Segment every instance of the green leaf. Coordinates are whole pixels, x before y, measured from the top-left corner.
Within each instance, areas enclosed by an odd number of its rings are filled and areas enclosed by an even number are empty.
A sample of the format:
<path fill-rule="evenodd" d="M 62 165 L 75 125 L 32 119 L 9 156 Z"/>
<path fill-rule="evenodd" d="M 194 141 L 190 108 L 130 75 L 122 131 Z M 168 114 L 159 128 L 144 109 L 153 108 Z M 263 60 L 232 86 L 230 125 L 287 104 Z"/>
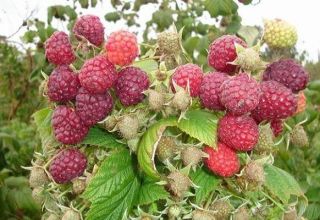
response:
<path fill-rule="evenodd" d="M 273 195 L 277 197 L 284 203 L 288 203 L 289 200 L 291 195 L 302 196 L 303 196 L 303 193 L 298 183 L 290 174 L 283 170 L 272 165 L 266 165 L 264 169 L 265 170 L 266 180 L 264 185 Z"/>
<path fill-rule="evenodd" d="M 188 134 L 192 137 L 197 139 L 207 145 L 214 147 L 216 146 L 217 119 L 216 115 L 212 113 L 206 111 L 200 110 L 191 110 L 187 112 L 186 113 L 185 118 L 181 119 L 182 120 L 178 123 L 178 127 L 183 131 Z"/>
<path fill-rule="evenodd" d="M 228 15 L 235 14 L 238 8 L 237 4 L 232 0 L 207 0 L 204 2 L 205 8 L 209 13 L 211 16 L 212 17 L 217 17 L 220 15 L 224 15 L 224 16 Z"/>
<path fill-rule="evenodd" d="M 169 28 L 169 26 L 173 23 L 172 12 L 171 10 L 159 10 L 155 12 L 154 12 L 152 16 L 152 20 L 158 25 L 160 31 L 165 30 L 163 29 Z"/>
<path fill-rule="evenodd" d="M 88 211 L 86 220 L 119 220 L 123 219 L 124 215 L 130 211 L 133 205 L 133 203 L 137 198 L 140 186 L 140 182 L 137 175 L 135 167 L 133 167 L 134 162 L 129 150 L 122 148 L 121 150 L 114 152 L 108 157 L 105 160 L 101 165 L 96 175 L 92 179 L 83 195 L 85 199 L 88 199 L 91 203 L 90 210 Z"/>
<path fill-rule="evenodd" d="M 118 142 L 116 138 L 113 134 L 98 128 L 93 127 L 93 128 L 90 129 L 88 134 L 84 140 L 83 140 L 82 144 L 87 144 L 101 147 L 108 148 L 113 148 L 122 147 L 124 146 L 122 143 Z"/>
<path fill-rule="evenodd" d="M 120 14 L 118 13 L 120 12 L 112 12 L 108 13 L 104 16 L 105 20 L 113 22 L 115 22 L 121 18 Z"/>
<path fill-rule="evenodd" d="M 133 66 L 141 68 L 142 70 L 148 73 L 149 73 L 158 69 L 158 64 L 155 60 L 151 59 L 147 59 L 143 60 L 140 60 L 133 63 Z"/>
<path fill-rule="evenodd" d="M 51 123 L 51 119 L 53 111 L 52 109 L 48 108 L 44 108 L 34 113 L 33 116 L 39 134 L 43 145 L 44 146 L 50 145 L 51 146 L 58 146 L 59 144 L 55 139 L 53 135 Z"/>
<path fill-rule="evenodd" d="M 154 162 L 154 158 L 157 144 L 160 139 L 162 134 L 166 128 L 166 127 L 171 126 L 175 126 L 177 122 L 176 119 L 171 117 L 171 118 L 164 119 L 160 120 L 148 128 L 144 134 L 141 138 L 139 143 L 138 146 L 137 157 L 138 155 L 138 161 L 141 169 L 150 177 L 154 179 L 159 179 L 160 175 L 156 169 Z"/>
<path fill-rule="evenodd" d="M 168 192 L 163 188 L 165 187 L 156 184 L 156 182 L 150 182 L 143 184 L 140 189 L 138 200 L 135 203 L 135 205 L 146 205 L 154 202 L 159 200 L 168 198 L 170 196 Z"/>
<path fill-rule="evenodd" d="M 197 48 L 200 38 L 196 36 L 192 37 L 191 37 L 186 40 L 183 44 L 184 49 L 189 53 L 187 54 L 193 54 L 194 50 Z"/>
<path fill-rule="evenodd" d="M 80 4 L 82 8 L 88 8 L 89 4 L 89 0 L 78 0 L 78 1 Z"/>
<path fill-rule="evenodd" d="M 195 192 L 196 198 L 196 204 L 199 204 L 206 199 L 211 192 L 215 190 L 220 183 L 222 181 L 214 175 L 201 168 L 202 169 L 197 169 L 197 171 L 190 174 L 192 175 L 190 175 L 192 182 L 200 188 L 198 188 L 195 189 L 196 193 Z"/>
<path fill-rule="evenodd" d="M 316 203 L 311 203 L 313 204 L 309 204 L 307 208 L 305 213 L 304 214 L 305 217 L 310 220 L 316 220 L 320 218 L 320 204 Z"/>
<path fill-rule="evenodd" d="M 313 80 L 315 81 L 311 81 L 308 85 L 308 89 L 318 91 L 320 91 L 320 80 Z"/>
<path fill-rule="evenodd" d="M 233 34 L 234 34 L 240 29 L 241 25 L 241 20 L 242 20 L 240 16 L 238 15 L 234 15 L 233 17 L 232 15 L 232 20 L 231 22 L 226 29 L 226 33 Z"/>
<path fill-rule="evenodd" d="M 91 7 L 95 7 L 97 4 L 97 0 L 91 0 Z"/>
<path fill-rule="evenodd" d="M 251 26 L 242 26 L 238 32 L 237 32 L 240 37 L 241 37 L 247 42 L 248 46 L 252 46 L 256 44 L 258 39 L 259 39 L 260 33 L 257 27 Z"/>

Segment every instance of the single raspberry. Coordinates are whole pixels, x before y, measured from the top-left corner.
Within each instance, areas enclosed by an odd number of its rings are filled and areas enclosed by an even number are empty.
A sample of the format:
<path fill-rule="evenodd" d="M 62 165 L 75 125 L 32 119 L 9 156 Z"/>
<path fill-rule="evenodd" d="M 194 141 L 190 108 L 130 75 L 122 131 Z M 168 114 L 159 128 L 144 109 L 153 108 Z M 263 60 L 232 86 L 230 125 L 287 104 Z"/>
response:
<path fill-rule="evenodd" d="M 54 64 L 57 65 L 67 64 L 71 64 L 76 58 L 72 49 L 72 47 L 67 34 L 63 32 L 59 31 L 55 31 L 51 36 L 45 43 L 45 55 L 49 62 Z"/>
<path fill-rule="evenodd" d="M 56 183 L 61 184 L 67 183 L 69 182 L 73 179 L 82 175 L 87 165 L 87 160 L 85 155 L 77 149 L 75 148 L 69 148 L 61 151 L 55 156 L 51 164 L 50 165 L 49 171 L 52 177 Z"/>
<path fill-rule="evenodd" d="M 77 20 L 74 25 L 73 30 L 73 32 L 77 38 L 81 39 L 81 37 L 85 37 L 88 41 L 96 46 L 100 46 L 103 43 L 104 39 L 104 29 L 103 25 L 100 20 L 99 17 L 92 15 L 84 15 L 77 19 Z"/>
<path fill-rule="evenodd" d="M 210 206 L 210 210 L 214 211 L 214 215 L 216 219 L 223 220 L 228 220 L 230 216 L 233 209 L 233 208 L 228 201 L 222 200 L 217 200 Z"/>
<path fill-rule="evenodd" d="M 68 209 L 67 212 L 66 210 L 61 219 L 62 220 L 81 220 L 82 218 L 79 212 L 72 209 Z"/>
<path fill-rule="evenodd" d="M 202 69 L 198 66 L 194 64 L 188 63 L 189 64 L 182 65 L 177 67 L 174 72 L 171 79 L 171 86 L 173 91 L 176 91 L 175 86 L 175 84 L 185 89 L 189 89 L 190 90 L 190 94 L 193 98 L 199 95 L 200 86 L 203 78 L 203 73 Z"/>
<path fill-rule="evenodd" d="M 89 128 L 82 122 L 80 118 L 72 108 L 65 106 L 57 106 L 53 113 L 52 120 L 52 124 L 54 131 L 55 136 L 58 141 L 64 144 L 76 144 L 80 142 L 84 139 L 88 132 Z"/>
<path fill-rule="evenodd" d="M 217 148 L 216 150 L 211 147 L 208 146 L 204 147 L 203 151 L 209 155 L 209 157 L 204 159 L 204 163 L 207 168 L 214 173 L 220 176 L 225 177 L 230 177 L 234 175 L 239 171 L 240 167 L 240 162 L 237 155 L 234 150 L 233 150 L 223 143 L 222 142 L 218 142 Z"/>
<path fill-rule="evenodd" d="M 192 212 L 192 220 L 214 220 L 216 219 L 214 215 L 214 212 L 207 210 L 203 210 L 197 209 Z"/>
<path fill-rule="evenodd" d="M 283 129 L 283 121 L 279 119 L 275 119 L 277 120 L 272 120 L 271 123 L 271 128 L 275 137 L 277 137 L 282 133 Z"/>
<path fill-rule="evenodd" d="M 103 119 L 109 114 L 110 114 L 113 108 L 113 100 L 111 95 L 107 92 L 103 94 L 92 94 L 84 88 L 80 88 L 80 89 L 76 97 L 76 112 L 77 114 L 81 119 L 85 125 L 90 126 L 94 125 L 95 124 Z"/>
<path fill-rule="evenodd" d="M 190 105 L 192 100 L 192 99 L 188 93 L 185 90 L 181 89 L 175 93 L 171 102 L 172 108 L 173 106 L 175 110 L 176 109 L 182 111 L 186 111 Z"/>
<path fill-rule="evenodd" d="M 233 216 L 233 220 L 250 220 L 250 215 L 248 209 L 244 206 L 241 207 L 237 210 Z"/>
<path fill-rule="evenodd" d="M 160 53 L 163 54 L 167 55 L 178 54 L 181 50 L 180 42 L 180 38 L 179 33 L 175 32 L 171 32 L 165 31 L 160 33 L 159 33 L 157 38 L 157 42 L 159 49 Z"/>
<path fill-rule="evenodd" d="M 60 219 L 56 214 L 52 213 L 45 219 L 48 220 L 60 220 Z"/>
<path fill-rule="evenodd" d="M 190 165 L 194 167 L 198 165 L 202 159 L 202 158 L 207 156 L 207 154 L 205 153 L 200 149 L 196 147 L 190 146 L 188 147 L 187 147 L 181 151 L 181 159 L 184 165 L 186 166 Z"/>
<path fill-rule="evenodd" d="M 264 81 L 273 80 L 278 82 L 284 85 L 292 90 L 293 92 L 297 92 L 306 88 L 306 86 L 309 80 L 309 78 L 308 74 L 301 65 L 295 62 L 295 60 L 291 59 L 284 59 L 277 61 L 270 64 L 265 71 L 263 75 L 263 79 Z"/>
<path fill-rule="evenodd" d="M 171 205 L 168 209 L 168 210 L 167 214 L 169 219 L 175 219 L 179 217 L 182 211 L 181 207 L 178 205 Z"/>
<path fill-rule="evenodd" d="M 251 78 L 248 74 L 242 73 L 236 76 L 235 76 L 230 79 L 225 81 L 221 86 L 221 92 L 219 96 L 221 104 L 225 106 L 228 111 L 234 115 L 242 115 L 251 111 L 256 108 L 259 103 L 261 92 L 260 86 L 255 79 Z"/>
<path fill-rule="evenodd" d="M 112 33 L 111 34 L 107 40 L 105 47 L 105 49 L 107 53 L 108 60 L 115 65 L 124 66 L 131 64 L 138 55 L 139 53 L 139 49 L 136 35 L 130 32 L 124 30 L 120 30 Z"/>
<path fill-rule="evenodd" d="M 308 147 L 309 145 L 308 135 L 307 134 L 302 125 L 296 125 L 293 129 L 290 134 L 290 140 L 293 145 L 300 147 Z"/>
<path fill-rule="evenodd" d="M 274 136 L 273 132 L 271 128 L 270 123 L 268 123 L 264 125 L 259 125 L 259 139 L 254 151 L 260 154 L 267 154 L 271 152 L 272 152 L 274 144 L 273 140 Z"/>
<path fill-rule="evenodd" d="M 297 109 L 295 113 L 295 115 L 303 112 L 306 110 L 306 97 L 303 91 L 300 91 L 297 96 Z"/>
<path fill-rule="evenodd" d="M 42 205 L 45 201 L 46 197 L 44 193 L 44 188 L 42 187 L 37 187 L 33 189 L 32 192 L 32 197 L 37 204 L 41 206 L 42 206 Z"/>
<path fill-rule="evenodd" d="M 178 171 L 173 171 L 167 176 L 167 180 L 168 184 L 167 183 L 166 187 L 171 194 L 177 197 L 183 197 L 184 195 L 188 190 L 191 185 L 191 182 L 189 178 L 185 175 Z"/>
<path fill-rule="evenodd" d="M 72 183 L 72 189 L 74 194 L 78 195 L 82 193 L 86 188 L 86 179 L 82 179 L 79 178 L 75 179 Z"/>
<path fill-rule="evenodd" d="M 178 150 L 177 145 L 177 144 L 174 137 L 168 136 L 162 136 L 157 145 L 157 147 L 156 154 L 158 159 L 163 162 L 171 159 L 175 156 Z"/>
<path fill-rule="evenodd" d="M 165 103 L 165 98 L 164 94 L 155 90 L 149 90 L 147 91 L 148 99 L 148 105 L 150 109 L 154 111 L 158 111 L 162 110 Z"/>
<path fill-rule="evenodd" d="M 219 96 L 221 92 L 221 85 L 229 78 L 227 74 L 226 73 L 218 72 L 211 72 L 213 73 L 206 74 L 203 78 L 200 88 L 200 99 L 203 107 L 204 107 L 211 110 L 224 110 L 225 108 L 221 103 L 219 97 Z"/>
<path fill-rule="evenodd" d="M 221 141 L 230 147 L 236 150 L 243 151 L 249 151 L 253 149 L 257 143 L 259 138 L 259 129 L 254 119 L 246 115 L 238 116 L 234 116 L 230 114 L 226 114 L 223 118 L 220 119 L 218 127 L 218 136 Z"/>
<path fill-rule="evenodd" d="M 259 104 L 252 112 L 253 117 L 262 120 L 284 119 L 294 114 L 297 108 L 297 100 L 295 96 L 290 89 L 279 83 L 275 81 L 271 80 L 272 81 L 266 81 L 261 83 L 260 85 L 262 92 Z"/>
<path fill-rule="evenodd" d="M 209 48 L 208 60 L 208 64 L 212 67 L 216 69 L 218 71 L 220 71 L 228 73 L 233 73 L 236 69 L 237 66 L 228 63 L 234 61 L 237 57 L 236 49 L 235 47 L 235 43 L 242 45 L 243 47 L 247 47 L 247 44 L 241 39 L 235 36 L 229 35 L 225 35 L 218 38 L 214 41 L 211 44 Z"/>
<path fill-rule="evenodd" d="M 141 68 L 133 67 L 126 67 L 120 71 L 117 79 L 115 82 L 115 91 L 122 104 L 126 106 L 135 105 L 139 103 L 144 99 L 144 95 L 143 92 L 148 89 L 149 85 L 149 79 L 147 73 L 140 69 Z"/>
<path fill-rule="evenodd" d="M 69 101 L 74 99 L 80 87 L 80 83 L 77 75 L 73 72 L 69 66 L 65 65 L 62 65 L 55 68 L 49 77 L 48 84 L 48 91 L 47 93 L 50 100 L 56 102 L 64 102 Z"/>
<path fill-rule="evenodd" d="M 47 175 L 45 171 L 42 167 L 34 166 L 31 170 L 29 180 L 29 186 L 32 188 L 34 188 L 42 186 L 50 182 Z"/>
<path fill-rule="evenodd" d="M 114 65 L 107 60 L 105 56 L 99 55 L 95 57 L 86 61 L 82 67 L 79 74 L 79 79 L 82 86 L 92 93 L 104 93 L 110 88 L 114 85 L 113 84 L 117 77 L 117 73 Z"/>
<path fill-rule="evenodd" d="M 274 48 L 289 48 L 293 47 L 296 43 L 298 38 L 297 32 L 295 27 L 287 22 L 283 20 L 279 19 L 276 19 L 272 20 L 266 20 L 264 23 L 264 34 L 263 38 L 269 47 Z"/>
<path fill-rule="evenodd" d="M 139 121 L 136 115 L 126 115 L 122 117 L 121 117 L 116 126 L 117 126 L 122 137 L 128 140 L 136 137 L 139 129 Z"/>
<path fill-rule="evenodd" d="M 263 166 L 257 162 L 253 161 L 251 161 L 245 166 L 244 170 L 243 175 L 248 184 L 252 185 L 252 187 L 258 187 L 264 184 L 265 180 L 265 175 Z"/>
<path fill-rule="evenodd" d="M 285 212 L 283 216 L 283 220 L 295 220 L 299 219 L 298 216 L 297 211 L 294 206 L 293 208 L 291 207 L 290 209 Z M 302 217 L 301 220 L 303 219 Z"/>

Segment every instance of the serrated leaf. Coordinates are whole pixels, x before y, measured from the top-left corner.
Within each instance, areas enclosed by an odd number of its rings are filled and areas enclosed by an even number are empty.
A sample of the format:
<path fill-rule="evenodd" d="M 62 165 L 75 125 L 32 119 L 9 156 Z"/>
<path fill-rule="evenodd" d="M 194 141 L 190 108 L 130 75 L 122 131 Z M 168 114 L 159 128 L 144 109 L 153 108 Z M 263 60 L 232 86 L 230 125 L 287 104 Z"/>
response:
<path fill-rule="evenodd" d="M 108 157 L 105 160 L 101 165 L 96 175 L 92 179 L 83 195 L 85 199 L 88 199 L 91 203 L 90 210 L 88 211 L 86 220 L 119 220 L 123 219 L 125 213 L 130 212 L 134 202 L 137 198 L 140 186 L 140 181 L 136 172 L 136 168 L 133 166 L 134 162 L 129 150 L 122 148 L 121 150 L 114 152 Z"/>
<path fill-rule="evenodd" d="M 233 17 L 232 15 L 232 20 L 231 22 L 226 29 L 226 33 L 233 34 L 234 34 L 240 29 L 241 25 L 241 20 L 242 20 L 240 16 L 238 15 L 234 15 Z"/>
<path fill-rule="evenodd" d="M 212 17 L 217 17 L 220 15 L 226 16 L 227 15 L 235 14 L 238 8 L 237 4 L 232 0 L 207 0 L 204 2 L 205 8 L 209 13 L 211 16 Z"/>
<path fill-rule="evenodd" d="M 215 190 L 220 183 L 222 181 L 214 175 L 208 172 L 203 168 L 199 169 L 197 169 L 196 172 L 191 173 L 191 175 L 190 176 L 193 183 L 199 187 L 197 188 L 195 188 L 196 202 L 198 205 L 207 198 L 210 193 Z"/>
<path fill-rule="evenodd" d="M 33 116 L 35 123 L 37 127 L 37 130 L 41 139 L 43 146 L 51 145 L 49 146 L 58 146 L 59 144 L 55 139 L 53 135 L 51 123 L 51 119 L 53 111 L 52 109 L 48 108 L 44 108 L 34 113 Z"/>
<path fill-rule="evenodd" d="M 161 137 L 162 134 L 166 128 L 166 127 L 171 126 L 175 126 L 177 122 L 175 118 L 166 118 L 168 119 L 164 119 L 160 120 L 148 128 L 145 132 L 143 136 L 142 136 L 138 145 L 138 152 L 137 150 L 138 161 L 141 169 L 150 177 L 154 179 L 159 179 L 160 175 L 156 169 L 154 162 L 154 160 L 156 148 L 157 143 Z"/>
<path fill-rule="evenodd" d="M 257 42 L 259 38 L 260 34 L 259 29 L 253 26 L 242 26 L 237 33 L 241 37 L 247 42 L 248 46 L 254 46 Z"/>
<path fill-rule="evenodd" d="M 107 148 L 111 148 L 124 147 L 124 145 L 122 143 L 118 142 L 116 138 L 113 134 L 98 128 L 93 127 L 93 128 L 90 129 L 88 134 L 81 144 L 87 144 L 102 147 Z"/>
<path fill-rule="evenodd" d="M 206 111 L 200 110 L 191 110 L 186 112 L 185 117 L 186 118 L 181 119 L 179 123 L 178 124 L 178 128 L 188 134 L 192 137 L 197 139 L 207 145 L 214 147 L 216 146 L 217 120 L 218 120 L 216 116 L 212 113 Z"/>
<path fill-rule="evenodd" d="M 142 70 L 148 73 L 152 72 L 158 69 L 158 63 L 154 60 L 150 59 L 146 59 L 144 60 L 140 60 L 133 63 L 133 66 L 141 68 Z"/>
<path fill-rule="evenodd" d="M 163 186 L 155 184 L 157 183 L 155 182 L 149 182 L 144 184 L 143 184 L 140 189 L 138 200 L 135 203 L 135 205 L 146 205 L 154 202 L 159 200 L 168 198 L 170 196 L 168 192 L 165 190 Z"/>
<path fill-rule="evenodd" d="M 316 203 L 311 203 L 313 204 L 309 204 L 304 214 L 305 217 L 310 220 L 316 220 L 320 218 L 320 204 Z"/>
<path fill-rule="evenodd" d="M 291 195 L 302 196 L 304 195 L 298 183 L 290 174 L 283 170 L 272 165 L 266 165 L 264 169 L 265 171 L 265 175 L 266 179 L 264 185 L 273 195 L 279 198 L 282 202 L 286 204 L 289 200 Z"/>

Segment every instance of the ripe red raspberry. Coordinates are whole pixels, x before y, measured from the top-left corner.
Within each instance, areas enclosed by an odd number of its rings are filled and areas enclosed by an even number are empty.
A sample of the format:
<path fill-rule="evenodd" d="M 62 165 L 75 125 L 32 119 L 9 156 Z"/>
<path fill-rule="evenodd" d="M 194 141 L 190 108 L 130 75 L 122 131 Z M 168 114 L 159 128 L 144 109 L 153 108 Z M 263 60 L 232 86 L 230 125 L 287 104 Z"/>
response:
<path fill-rule="evenodd" d="M 216 150 L 208 146 L 204 147 L 203 151 L 209 155 L 209 157 L 204 159 L 204 163 L 207 168 L 214 173 L 220 176 L 225 177 L 230 177 L 234 175 L 238 172 L 239 172 L 240 167 L 240 163 L 237 155 L 234 150 L 233 150 L 223 143 L 222 142 L 218 142 L 217 148 Z"/>
<path fill-rule="evenodd" d="M 101 55 L 99 55 L 95 57 L 86 61 L 82 67 L 79 74 L 79 79 L 82 86 L 90 92 L 93 93 L 104 93 L 110 88 L 114 85 L 113 84 L 117 77 L 117 73 L 114 65 L 107 60 L 105 56 Z"/>
<path fill-rule="evenodd" d="M 297 92 L 306 88 L 306 86 L 309 80 L 309 78 L 308 74 L 301 65 L 295 62 L 295 60 L 291 59 L 283 59 L 273 63 L 268 66 L 263 75 L 263 79 L 264 81 L 273 80 L 278 82 L 284 85 L 289 88 L 294 92 Z"/>
<path fill-rule="evenodd" d="M 54 159 L 50 165 L 49 171 L 52 177 L 56 183 L 61 184 L 67 183 L 71 181 L 73 179 L 82 175 L 87 165 L 87 161 L 86 156 L 77 149 L 75 148 L 68 148 L 70 149 L 65 149 L 59 152 L 54 158 Z"/>
<path fill-rule="evenodd" d="M 88 132 L 88 127 L 82 122 L 80 118 L 72 108 L 65 106 L 57 106 L 53 113 L 52 120 L 52 124 L 54 131 L 55 136 L 58 141 L 64 144 L 76 144 L 80 142 L 84 139 Z"/>
<path fill-rule="evenodd" d="M 173 81 L 179 86 L 185 89 L 187 89 L 188 84 L 189 84 L 190 94 L 193 98 L 199 95 L 200 86 L 203 78 L 203 73 L 202 69 L 198 66 L 194 64 L 189 63 L 189 64 L 182 65 L 176 68 L 176 69 L 171 79 L 171 86 L 174 91 L 175 91 Z"/>
<path fill-rule="evenodd" d="M 77 75 L 66 65 L 62 65 L 55 68 L 49 77 L 48 84 L 48 96 L 50 100 L 50 101 L 59 102 L 65 102 L 74 99 L 80 87 L 80 83 Z"/>
<path fill-rule="evenodd" d="M 143 100 L 144 96 L 143 92 L 148 89 L 149 85 L 149 81 L 148 76 L 144 71 L 139 68 L 135 67 L 126 67 L 120 71 L 117 79 L 115 83 L 115 91 L 117 96 L 120 100 L 123 105 L 128 106 L 137 104 Z"/>
<path fill-rule="evenodd" d="M 49 62 L 55 64 L 55 65 L 70 64 L 75 60 L 75 56 L 70 42 L 67 34 L 66 33 L 59 31 L 55 31 L 51 36 L 45 43 L 45 55 Z"/>
<path fill-rule="evenodd" d="M 105 49 L 107 53 L 108 60 L 115 65 L 124 66 L 131 64 L 134 60 L 139 54 L 139 49 L 137 41 L 136 35 L 130 32 L 124 30 L 120 30 L 112 33 L 111 34 L 107 40 L 105 47 Z"/>
<path fill-rule="evenodd" d="M 270 126 L 271 124 L 271 128 L 275 137 L 277 137 L 282 133 L 283 129 L 283 121 L 278 119 L 274 120 L 272 120 Z"/>
<path fill-rule="evenodd" d="M 225 108 L 221 103 L 219 97 L 219 96 L 221 92 L 221 85 L 229 78 L 227 74 L 226 73 L 218 72 L 211 72 L 213 73 L 206 74 L 203 78 L 200 88 L 200 98 L 202 105 L 203 106 L 208 109 L 213 110 L 224 110 Z"/>
<path fill-rule="evenodd" d="M 92 15 L 84 15 L 77 19 L 73 28 L 73 31 L 76 37 L 80 39 L 82 37 L 86 38 L 89 42 L 97 46 L 99 46 L 103 43 L 104 39 L 104 29 L 103 25 L 100 20 L 99 17 Z"/>
<path fill-rule="evenodd" d="M 237 66 L 228 63 L 235 60 L 237 56 L 235 45 L 235 43 L 242 45 L 243 47 L 247 47 L 247 44 L 241 39 L 235 36 L 229 35 L 225 35 L 218 38 L 213 42 L 211 44 L 209 48 L 208 60 L 208 64 L 212 67 L 216 69 L 218 71 L 220 71 L 228 73 L 233 73 L 236 69 Z"/>
<path fill-rule="evenodd" d="M 260 86 L 262 91 L 262 95 L 259 103 L 257 107 L 252 112 L 253 117 L 260 120 L 264 120 L 283 119 L 293 115 L 297 108 L 297 100 L 295 96 L 290 89 L 279 83 L 271 80 L 272 81 L 266 81 L 261 83 Z"/>
<path fill-rule="evenodd" d="M 81 119 L 85 125 L 90 126 L 94 125 L 95 124 L 103 119 L 110 113 L 111 113 L 113 106 L 113 100 L 110 94 L 107 92 L 103 94 L 93 94 L 89 93 L 86 89 L 82 88 L 81 87 L 76 97 L 76 112 L 77 114 Z"/>
<path fill-rule="evenodd" d="M 238 116 L 234 116 L 230 114 L 226 114 L 223 118 L 220 119 L 218 127 L 218 134 L 219 140 L 226 144 L 230 147 L 236 150 L 243 151 L 249 151 L 253 149 L 257 143 L 259 138 L 259 130 L 258 126 L 254 120 L 254 119 L 246 115 Z"/>
<path fill-rule="evenodd" d="M 247 73 L 242 73 L 224 82 L 221 87 L 220 100 L 221 104 L 225 106 L 228 111 L 234 115 L 242 115 L 251 111 L 257 107 L 261 95 L 261 91 L 260 86 L 256 80 L 250 77 Z"/>

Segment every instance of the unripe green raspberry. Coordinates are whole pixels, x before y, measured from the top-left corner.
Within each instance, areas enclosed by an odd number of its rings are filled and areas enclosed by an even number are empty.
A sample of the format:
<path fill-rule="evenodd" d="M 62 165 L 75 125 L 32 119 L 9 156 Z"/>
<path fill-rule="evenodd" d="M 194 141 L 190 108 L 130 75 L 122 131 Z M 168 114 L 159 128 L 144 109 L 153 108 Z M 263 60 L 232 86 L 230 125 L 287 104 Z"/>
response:
<path fill-rule="evenodd" d="M 263 38 L 267 44 L 270 48 L 289 48 L 293 47 L 296 43 L 298 38 L 297 32 L 295 27 L 287 22 L 283 20 L 279 19 L 276 19 L 272 20 L 266 20 L 264 23 L 264 34 Z"/>
<path fill-rule="evenodd" d="M 199 148 L 193 147 L 188 147 L 183 150 L 182 150 L 181 154 L 181 158 L 184 165 L 187 166 L 189 165 L 194 166 L 198 165 L 199 163 L 206 154 L 201 150 Z"/>
<path fill-rule="evenodd" d="M 216 219 L 213 213 L 209 211 L 197 209 L 192 212 L 192 220 L 216 220 Z"/>
<path fill-rule="evenodd" d="M 74 194 L 78 195 L 82 193 L 85 190 L 86 186 L 86 179 L 80 179 L 78 178 L 72 181 L 73 185 L 72 184 Z"/>
<path fill-rule="evenodd" d="M 265 180 L 265 175 L 264 170 L 262 165 L 254 161 L 251 161 L 245 166 L 244 171 L 244 177 L 250 185 L 250 183 L 252 187 L 258 187 L 264 184 Z"/>
<path fill-rule="evenodd" d="M 259 154 L 267 154 L 271 152 L 272 152 L 274 144 L 273 139 L 274 135 L 269 123 L 268 124 L 259 126 L 259 139 L 257 144 L 253 151 L 257 152 Z"/>
<path fill-rule="evenodd" d="M 63 215 L 61 219 L 62 220 L 81 220 L 81 216 L 80 216 L 79 212 L 76 211 L 72 209 L 68 209 Z"/>
<path fill-rule="evenodd" d="M 43 185 L 49 183 L 49 180 L 47 175 L 44 169 L 41 167 L 34 166 L 31 171 L 29 179 L 29 184 L 31 188 L 35 188 Z"/>
<path fill-rule="evenodd" d="M 222 200 L 217 200 L 211 205 L 210 209 L 214 211 L 215 212 L 214 215 L 216 218 L 216 219 L 223 220 L 227 220 L 231 214 L 231 212 L 233 208 L 228 201 Z"/>
<path fill-rule="evenodd" d="M 166 160 L 168 160 L 172 159 L 175 155 L 177 151 L 177 144 L 174 137 L 168 136 L 162 136 L 158 143 L 157 147 L 156 154 L 159 160 L 163 162 Z"/>
<path fill-rule="evenodd" d="M 172 106 L 176 109 L 182 111 L 186 111 L 189 106 L 191 103 L 191 99 L 190 95 L 185 91 L 186 90 L 180 89 L 175 94 L 172 100 Z"/>
<path fill-rule="evenodd" d="M 138 118 L 134 115 L 124 115 L 117 124 L 117 126 L 123 138 L 127 139 L 132 139 L 136 137 L 138 132 L 139 126 L 139 122 Z"/>
<path fill-rule="evenodd" d="M 290 139 L 293 145 L 300 147 L 307 147 L 309 146 L 309 142 L 307 134 L 302 125 L 296 125 L 291 132 L 290 137 Z"/>
<path fill-rule="evenodd" d="M 191 182 L 189 178 L 180 172 L 178 171 L 174 171 L 168 175 L 167 178 L 168 182 L 167 187 L 168 191 L 173 195 L 177 197 L 182 198 L 184 195 L 188 190 L 191 185 Z"/>
<path fill-rule="evenodd" d="M 158 34 L 158 37 L 157 42 L 161 53 L 166 55 L 170 55 L 179 53 L 181 51 L 180 42 L 180 38 L 178 33 L 176 32 L 170 32 L 166 31 Z"/>
<path fill-rule="evenodd" d="M 236 212 L 233 217 L 234 220 L 249 220 L 250 218 L 250 216 L 246 207 L 243 206 L 239 208 Z"/>
<path fill-rule="evenodd" d="M 149 108 L 152 110 L 156 111 L 160 111 L 165 103 L 165 98 L 163 94 L 157 91 L 153 90 L 148 90 L 147 93 Z"/>
<path fill-rule="evenodd" d="M 34 200 L 37 204 L 42 205 L 44 203 L 45 199 L 45 195 L 43 193 L 43 189 L 44 191 L 43 187 L 37 187 L 33 189 L 32 192 L 32 196 Z"/>

